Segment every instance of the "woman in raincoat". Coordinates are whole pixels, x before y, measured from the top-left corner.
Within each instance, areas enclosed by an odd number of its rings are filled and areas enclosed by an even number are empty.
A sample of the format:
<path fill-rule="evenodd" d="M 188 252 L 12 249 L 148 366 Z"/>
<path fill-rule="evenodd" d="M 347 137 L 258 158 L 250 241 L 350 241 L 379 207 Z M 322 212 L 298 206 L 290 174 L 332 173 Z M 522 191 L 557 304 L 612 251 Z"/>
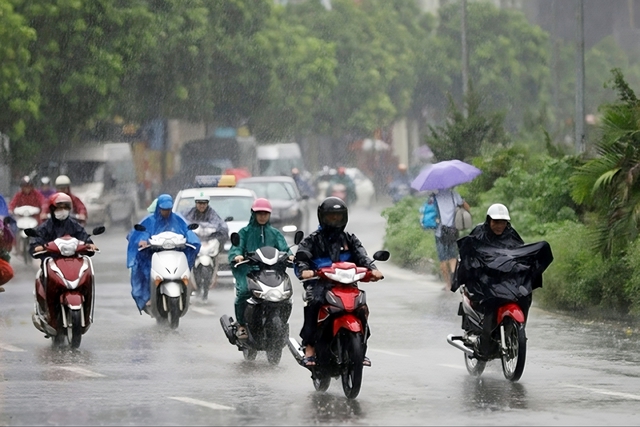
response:
<path fill-rule="evenodd" d="M 190 269 L 192 268 L 201 245 L 198 237 L 189 229 L 185 220 L 179 215 L 172 212 L 173 200 L 169 194 L 163 194 L 158 197 L 154 213 L 144 218 L 141 224 L 147 230 L 143 231 L 132 230 L 128 235 L 127 267 L 131 269 L 132 296 L 139 310 L 146 311 L 146 305 L 150 298 L 150 282 L 149 278 L 151 267 L 152 252 L 148 251 L 139 251 L 139 249 L 148 246 L 148 241 L 151 236 L 167 231 L 177 233 L 186 237 L 188 246 L 184 249 Z"/>
<path fill-rule="evenodd" d="M 284 237 L 279 230 L 270 225 L 270 217 L 272 210 L 270 202 L 263 198 L 259 198 L 254 201 L 251 210 L 251 217 L 248 225 L 239 230 L 240 242 L 238 246 L 232 246 L 228 254 L 229 263 L 232 264 L 242 261 L 248 252 L 253 252 L 264 246 L 271 246 L 285 252 L 291 253 Z M 246 331 L 244 314 L 250 294 L 246 277 L 250 267 L 246 264 L 231 268 L 236 284 L 235 312 L 238 325 L 237 334 L 238 339 L 245 339 L 249 336 Z"/>

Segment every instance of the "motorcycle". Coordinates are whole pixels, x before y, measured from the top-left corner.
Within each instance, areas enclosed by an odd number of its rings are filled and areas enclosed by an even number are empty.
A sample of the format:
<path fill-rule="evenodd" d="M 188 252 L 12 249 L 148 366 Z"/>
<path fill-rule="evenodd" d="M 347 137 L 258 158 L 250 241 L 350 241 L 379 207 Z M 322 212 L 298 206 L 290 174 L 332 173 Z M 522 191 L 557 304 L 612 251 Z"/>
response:
<path fill-rule="evenodd" d="M 199 238 L 201 242 L 201 247 L 195 262 L 192 272 L 191 283 L 193 283 L 195 290 L 201 294 L 203 302 L 207 300 L 209 289 L 213 288 L 217 280 L 217 274 L 218 266 L 217 257 L 220 251 L 220 240 L 214 236 L 216 229 L 211 227 L 200 227 L 193 231 Z"/>
<path fill-rule="evenodd" d="M 392 201 L 395 205 L 397 203 L 405 197 L 411 194 L 412 190 L 409 184 L 405 183 L 394 185 L 391 189 L 391 193 Z"/>
<path fill-rule="evenodd" d="M 29 250 L 29 237 L 25 234 L 25 230 L 35 228 L 38 224 L 38 220 L 36 216 L 40 213 L 40 209 L 41 208 L 29 205 L 25 205 L 14 208 L 13 215 L 16 221 L 17 232 L 16 241 L 16 249 L 19 255 L 21 255 L 25 264 L 29 264 L 32 259 Z"/>
<path fill-rule="evenodd" d="M 64 343 L 65 337 L 72 348 L 79 348 L 82 336 L 88 331 L 93 321 L 95 280 L 93 267 L 90 257 L 95 253 L 89 249 L 87 244 L 73 237 L 66 235 L 44 245 L 44 251 L 33 253 L 34 257 L 45 255 L 35 282 L 35 300 L 32 321 L 35 327 L 45 334 L 45 338 L 52 338 L 54 345 L 60 345 Z M 25 234 L 30 237 L 38 237 L 36 229 L 29 228 L 24 230 Z M 93 229 L 92 234 L 97 235 L 104 233 L 105 229 L 102 225 Z"/>
<path fill-rule="evenodd" d="M 330 188 L 328 192 L 328 196 L 334 197 L 338 197 L 346 203 L 347 203 L 348 194 L 347 193 L 347 188 L 344 184 L 338 183 L 334 183 L 336 184 L 331 184 Z"/>
<path fill-rule="evenodd" d="M 350 399 L 356 398 L 361 389 L 364 359 L 366 352 L 368 332 L 366 297 L 365 292 L 358 288 L 357 283 L 370 281 L 371 271 L 364 267 L 358 267 L 352 262 L 338 262 L 317 270 L 314 278 L 306 280 L 328 280 L 333 286 L 326 294 L 326 303 L 320 310 L 318 318 L 319 337 L 316 343 L 316 366 L 303 366 L 304 348 L 293 338 L 289 338 L 288 346 L 292 354 L 299 364 L 310 370 L 315 390 L 323 392 L 327 390 L 332 379 L 341 377 L 344 395 Z M 374 254 L 373 259 L 379 261 L 389 260 L 389 251 L 379 251 Z"/>
<path fill-rule="evenodd" d="M 484 315 L 475 309 L 466 287 L 462 284 L 460 291 L 462 298 L 459 308 L 458 313 L 462 318 L 462 328 L 466 331 L 463 336 L 448 335 L 447 342 L 453 346 L 463 351 L 466 368 L 472 376 L 480 376 L 484 370 L 487 362 L 497 358 L 501 358 L 504 377 L 511 381 L 518 381 L 523 373 L 525 365 L 527 342 L 525 330 L 525 315 L 520 306 L 515 302 L 506 302 L 498 307 L 496 313 L 497 327 L 493 329 L 491 336 L 493 352 L 486 355 L 479 355 L 479 344 L 483 329 Z"/>
<path fill-rule="evenodd" d="M 157 323 L 162 324 L 168 323 L 171 329 L 176 329 L 179 325 L 179 319 L 186 314 L 189 305 L 190 293 L 188 287 L 191 274 L 184 248 L 193 246 L 188 244 L 185 236 L 170 231 L 166 231 L 149 237 L 149 245 L 138 250 L 148 250 L 152 251 L 150 279 L 150 315 L 156 319 Z M 137 231 L 146 231 L 145 227 L 137 223 L 133 228 Z M 198 228 L 198 224 L 189 224 L 188 229 L 193 230 Z"/>
<path fill-rule="evenodd" d="M 248 339 L 240 341 L 236 336 L 237 324 L 231 316 L 223 315 L 220 319 L 222 328 L 230 343 L 237 346 L 243 353 L 245 360 L 255 360 L 258 351 L 266 351 L 267 358 L 270 364 L 277 365 L 281 361 L 282 350 L 287 344 L 289 333 L 288 321 L 292 308 L 291 298 L 294 293 L 290 279 L 285 269 L 292 266 L 288 253 L 280 251 L 274 247 L 266 246 L 247 254 L 246 259 L 235 264 L 233 268 L 245 263 L 258 268 L 250 271 L 247 276 L 248 288 L 252 295 L 249 299 L 245 314 Z M 241 242 L 238 233 L 231 233 L 231 243 L 236 246 Z M 294 236 L 294 244 L 297 245 L 303 239 L 303 232 L 298 230 Z"/>

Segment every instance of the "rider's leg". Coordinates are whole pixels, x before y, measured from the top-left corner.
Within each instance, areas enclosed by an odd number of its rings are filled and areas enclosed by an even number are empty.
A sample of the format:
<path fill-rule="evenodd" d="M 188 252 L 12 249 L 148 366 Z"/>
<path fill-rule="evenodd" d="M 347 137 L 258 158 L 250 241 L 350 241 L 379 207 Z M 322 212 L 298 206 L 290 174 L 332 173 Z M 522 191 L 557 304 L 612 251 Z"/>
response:
<path fill-rule="evenodd" d="M 305 300 L 306 304 L 304 308 L 304 324 L 299 336 L 302 338 L 302 346 L 305 347 L 305 356 L 310 357 L 315 356 L 315 347 L 319 311 L 324 303 L 327 286 L 326 286 L 319 282 L 314 282 L 316 283 L 306 285 L 306 291 Z"/>
<path fill-rule="evenodd" d="M 246 326 L 245 317 L 245 312 L 247 305 L 247 300 L 252 296 L 248 290 L 248 284 L 246 279 L 246 275 L 242 274 L 234 269 L 233 273 L 235 280 L 235 291 L 236 295 L 235 302 L 235 310 L 236 320 L 239 326 L 238 332 L 240 337 L 243 338 L 246 336 L 245 324 Z"/>

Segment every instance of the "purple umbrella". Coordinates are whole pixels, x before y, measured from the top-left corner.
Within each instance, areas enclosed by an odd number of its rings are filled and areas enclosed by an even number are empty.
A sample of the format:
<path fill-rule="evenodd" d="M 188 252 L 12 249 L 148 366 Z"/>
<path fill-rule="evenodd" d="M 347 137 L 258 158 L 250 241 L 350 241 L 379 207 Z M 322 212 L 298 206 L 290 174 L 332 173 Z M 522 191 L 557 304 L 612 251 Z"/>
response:
<path fill-rule="evenodd" d="M 411 182 L 411 187 L 419 191 L 438 190 L 450 188 L 471 181 L 483 172 L 471 165 L 458 160 L 446 160 L 425 167 L 415 179 Z"/>

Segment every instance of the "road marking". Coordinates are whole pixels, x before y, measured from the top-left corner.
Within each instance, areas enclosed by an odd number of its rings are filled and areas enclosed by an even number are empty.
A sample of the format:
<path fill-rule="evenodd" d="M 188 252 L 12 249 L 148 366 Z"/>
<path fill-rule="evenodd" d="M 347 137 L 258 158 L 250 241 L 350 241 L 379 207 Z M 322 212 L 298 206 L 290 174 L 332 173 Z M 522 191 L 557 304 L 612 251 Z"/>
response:
<path fill-rule="evenodd" d="M 23 352 L 27 350 L 25 350 L 20 348 L 9 344 L 0 343 L 0 349 L 5 350 L 11 352 Z"/>
<path fill-rule="evenodd" d="M 566 384 L 564 385 L 568 387 L 581 389 L 589 391 L 600 394 L 607 395 L 633 400 L 640 400 L 640 395 L 636 395 L 634 394 L 611 391 L 603 389 L 592 388 L 576 385 Z"/>
<path fill-rule="evenodd" d="M 95 372 L 89 370 L 84 368 L 72 366 L 60 366 L 59 369 L 63 369 L 72 372 L 89 377 L 105 377 L 105 375 Z"/>
<path fill-rule="evenodd" d="M 169 397 L 167 398 L 191 404 L 202 406 L 212 409 L 217 410 L 235 410 L 235 408 L 214 403 L 195 399 L 187 397 Z"/>
<path fill-rule="evenodd" d="M 192 305 L 191 310 L 201 314 L 208 315 L 215 315 L 215 313 L 214 312 L 207 309 L 202 308 L 198 307 L 193 307 Z"/>
<path fill-rule="evenodd" d="M 398 353 L 385 350 L 376 349 L 372 348 L 369 348 L 368 351 L 372 351 L 376 352 L 390 355 L 394 356 L 405 357 L 410 357 L 410 356 L 403 354 Z"/>
<path fill-rule="evenodd" d="M 438 366 L 446 367 L 456 369 L 466 370 L 466 368 L 460 365 L 446 364 L 438 364 Z"/>

